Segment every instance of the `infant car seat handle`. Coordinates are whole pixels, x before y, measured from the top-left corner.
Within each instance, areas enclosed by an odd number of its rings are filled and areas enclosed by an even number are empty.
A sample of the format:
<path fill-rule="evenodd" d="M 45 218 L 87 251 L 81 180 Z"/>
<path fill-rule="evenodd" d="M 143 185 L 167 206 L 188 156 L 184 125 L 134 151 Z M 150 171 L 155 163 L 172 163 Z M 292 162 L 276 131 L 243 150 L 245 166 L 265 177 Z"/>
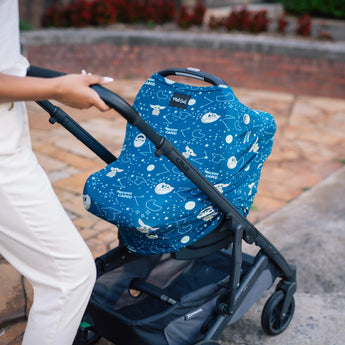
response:
<path fill-rule="evenodd" d="M 227 83 L 220 78 L 211 74 L 210 74 L 203 72 L 196 68 L 189 67 L 185 69 L 183 68 L 176 68 L 166 69 L 159 72 L 158 73 L 164 77 L 171 75 L 181 76 L 186 77 L 192 78 L 204 81 L 214 85 L 227 85 Z"/>

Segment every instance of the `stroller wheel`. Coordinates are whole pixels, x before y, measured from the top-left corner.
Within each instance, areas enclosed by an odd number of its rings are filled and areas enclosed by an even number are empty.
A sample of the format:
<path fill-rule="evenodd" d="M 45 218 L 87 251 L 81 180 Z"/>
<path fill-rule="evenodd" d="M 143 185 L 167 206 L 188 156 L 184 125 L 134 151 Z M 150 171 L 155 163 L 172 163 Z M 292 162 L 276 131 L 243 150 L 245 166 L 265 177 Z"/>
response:
<path fill-rule="evenodd" d="M 74 340 L 73 345 L 94 345 L 99 339 L 100 341 L 101 336 L 97 334 L 92 332 L 93 331 L 88 331 L 87 333 L 81 332 L 78 331 L 78 332 Z"/>
<path fill-rule="evenodd" d="M 83 320 L 80 325 L 78 331 L 74 340 L 73 345 L 94 345 L 101 337 L 97 332 L 94 326 L 88 322 L 93 323 L 91 317 L 86 313 Z"/>
<path fill-rule="evenodd" d="M 295 307 L 295 302 L 293 296 L 292 298 L 285 317 L 281 318 L 281 313 L 283 306 L 285 295 L 284 291 L 278 290 L 268 299 L 265 305 L 262 313 L 261 322 L 262 327 L 265 332 L 269 335 L 277 335 L 283 332 L 287 328 L 291 321 L 294 313 Z"/>
<path fill-rule="evenodd" d="M 193 344 L 196 345 L 220 345 L 217 341 L 213 340 L 205 340 L 201 341 L 197 343 Z"/>

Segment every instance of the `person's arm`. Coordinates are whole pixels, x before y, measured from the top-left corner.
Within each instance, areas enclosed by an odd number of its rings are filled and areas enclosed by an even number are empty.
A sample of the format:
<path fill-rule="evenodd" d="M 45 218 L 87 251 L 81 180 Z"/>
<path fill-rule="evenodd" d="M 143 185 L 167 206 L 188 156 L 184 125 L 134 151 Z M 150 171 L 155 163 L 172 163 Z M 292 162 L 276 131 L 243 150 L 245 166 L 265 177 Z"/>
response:
<path fill-rule="evenodd" d="M 88 87 L 93 84 L 104 84 L 113 80 L 96 75 L 82 74 L 71 74 L 55 78 L 45 79 L 47 78 L 23 77 L 12 76 L 0 73 L 0 102 L 7 101 L 35 101 L 53 99 L 71 107 L 83 109 L 94 106 L 103 112 L 110 109 L 92 88 Z"/>

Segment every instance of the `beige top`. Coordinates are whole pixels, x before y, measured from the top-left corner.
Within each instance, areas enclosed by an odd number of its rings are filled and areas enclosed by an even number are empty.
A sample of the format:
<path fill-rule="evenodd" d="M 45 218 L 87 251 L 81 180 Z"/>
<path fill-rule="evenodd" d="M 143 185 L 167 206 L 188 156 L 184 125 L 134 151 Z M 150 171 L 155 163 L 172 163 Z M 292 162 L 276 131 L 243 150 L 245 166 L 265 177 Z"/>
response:
<path fill-rule="evenodd" d="M 20 53 L 19 25 L 18 4 L 18 0 L 0 0 L 0 35 L 1 39 L 0 50 L 0 73 L 3 73 L 18 76 L 26 76 L 26 70 L 29 65 L 28 61 Z M 28 145 L 30 144 L 28 136 L 27 125 L 27 114 L 24 102 L 15 102 L 14 104 L 10 103 L 0 103 L 0 155 L 6 155 L 15 153 L 22 144 Z"/>

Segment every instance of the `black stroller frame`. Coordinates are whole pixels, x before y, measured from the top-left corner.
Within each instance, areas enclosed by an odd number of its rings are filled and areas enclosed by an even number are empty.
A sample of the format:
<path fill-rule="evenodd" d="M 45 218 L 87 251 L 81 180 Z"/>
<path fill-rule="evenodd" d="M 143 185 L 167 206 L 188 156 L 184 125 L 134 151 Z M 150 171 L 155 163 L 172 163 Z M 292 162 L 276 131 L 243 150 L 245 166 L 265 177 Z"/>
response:
<path fill-rule="evenodd" d="M 155 155 L 166 157 L 202 191 L 218 208 L 224 215 L 224 221 L 218 228 L 205 237 L 191 245 L 170 256 L 177 260 L 188 260 L 209 255 L 222 249 L 232 247 L 228 250 L 230 262 L 229 275 L 219 283 L 225 292 L 218 298 L 214 318 L 203 327 L 203 339 L 198 338 L 193 344 L 217 344 L 217 340 L 225 328 L 239 320 L 266 290 L 270 288 L 276 279 L 280 278 L 275 291 L 268 300 L 263 310 L 261 321 L 263 329 L 268 335 L 276 335 L 282 333 L 288 326 L 293 316 L 295 304 L 293 296 L 296 290 L 296 268 L 288 263 L 275 246 L 228 201 L 166 138 L 155 132 L 127 102 L 109 90 L 99 85 L 91 86 L 108 105 L 119 113 L 132 125 L 139 129 L 156 147 Z M 39 101 L 38 104 L 50 114 L 50 123 L 58 122 L 108 164 L 117 158 L 103 146 L 60 108 L 47 101 Z M 132 260 L 136 260 L 139 256 L 131 253 L 121 244 L 120 246 L 96 259 L 97 273 L 99 277 L 110 270 Z M 181 69 L 177 68 L 158 72 L 163 76 L 173 75 L 189 77 L 202 80 L 214 85 L 226 83 L 219 78 L 195 69 Z M 171 305 L 177 303 L 176 299 L 166 294 L 164 290 L 155 287 L 141 279 L 134 279 L 131 284 L 131 288 L 145 293 L 160 299 Z M 93 327 L 91 320 L 82 323 L 74 344 L 91 344 L 103 334 Z M 52 78 L 63 75 L 62 73 L 32 66 L 28 70 L 28 76 Z M 242 241 L 261 248 L 255 258 L 242 252 Z"/>

